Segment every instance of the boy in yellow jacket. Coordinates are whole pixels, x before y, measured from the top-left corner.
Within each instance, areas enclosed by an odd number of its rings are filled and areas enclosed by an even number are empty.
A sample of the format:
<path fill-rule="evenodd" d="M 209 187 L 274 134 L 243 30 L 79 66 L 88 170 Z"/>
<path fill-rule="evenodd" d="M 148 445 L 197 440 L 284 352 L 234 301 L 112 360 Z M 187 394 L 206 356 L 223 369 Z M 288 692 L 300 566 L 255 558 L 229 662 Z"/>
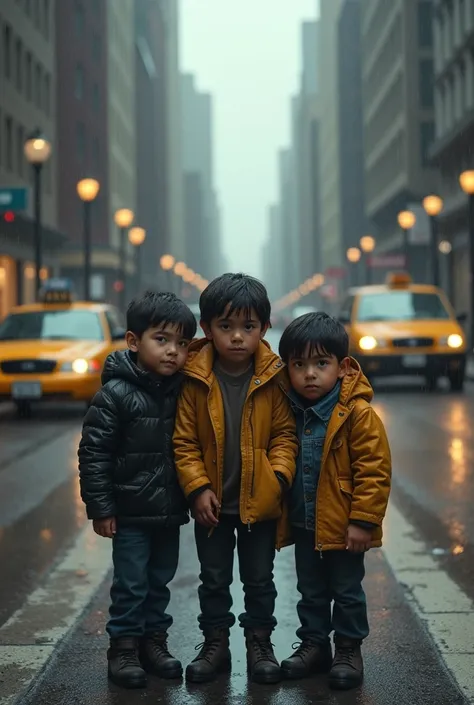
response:
<path fill-rule="evenodd" d="M 212 281 L 200 298 L 201 325 L 207 337 L 192 344 L 185 372 L 187 377 L 178 406 L 174 437 L 175 456 L 179 482 L 192 507 L 195 520 L 195 537 L 201 568 L 199 594 L 201 613 L 198 621 L 206 639 L 199 654 L 186 670 L 187 680 L 194 682 L 210 681 L 220 672 L 230 670 L 229 630 L 235 622 L 230 591 L 233 575 L 234 550 L 237 543 L 240 573 L 245 599 L 245 612 L 238 618 L 245 631 L 248 668 L 252 679 L 263 684 L 280 681 L 281 673 L 269 638 L 276 623 L 274 616 L 276 592 L 273 580 L 273 568 L 278 521 L 282 515 L 282 494 L 291 487 L 296 469 L 297 442 L 294 421 L 288 398 L 280 387 L 283 364 L 263 340 L 270 323 L 270 304 L 265 287 L 254 278 L 240 274 L 226 274 Z"/>
<path fill-rule="evenodd" d="M 381 527 L 389 497 L 391 481 L 391 461 L 389 445 L 383 424 L 370 404 L 373 396 L 372 388 L 355 360 L 348 357 L 349 342 L 344 326 L 324 313 L 309 313 L 293 321 L 283 333 L 279 348 L 282 359 L 287 363 L 291 386 L 289 395 L 296 418 L 300 449 L 295 480 L 288 497 L 290 522 L 295 545 L 295 557 L 299 593 L 298 614 L 301 625 L 297 633 L 301 643 L 293 655 L 281 662 L 282 674 L 289 679 L 301 678 L 317 672 L 329 672 L 329 685 L 336 689 L 348 689 L 359 685 L 363 677 L 361 643 L 369 634 L 365 593 L 362 587 L 365 551 L 381 545 L 382 532 Z M 335 655 L 333 660 L 329 637 L 334 630 Z"/>

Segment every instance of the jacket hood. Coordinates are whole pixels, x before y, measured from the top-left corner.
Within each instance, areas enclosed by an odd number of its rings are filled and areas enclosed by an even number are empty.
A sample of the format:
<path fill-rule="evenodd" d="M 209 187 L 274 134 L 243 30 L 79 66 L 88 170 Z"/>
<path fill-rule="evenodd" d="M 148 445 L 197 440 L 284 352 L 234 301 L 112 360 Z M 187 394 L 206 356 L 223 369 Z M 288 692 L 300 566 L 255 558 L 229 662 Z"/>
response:
<path fill-rule="evenodd" d="M 363 399 L 368 402 L 372 401 L 374 395 L 373 390 L 367 378 L 362 371 L 359 363 L 354 358 L 350 358 L 350 364 L 349 371 L 342 380 L 340 400 L 343 404 L 347 406 L 352 402 L 359 398 Z"/>
<path fill-rule="evenodd" d="M 202 338 L 192 342 L 189 348 L 189 353 L 188 360 L 184 369 L 185 374 L 208 381 L 213 373 L 213 368 L 215 357 L 215 350 L 213 344 L 206 338 Z M 267 341 L 263 340 L 260 343 L 255 354 L 255 376 L 265 382 L 280 372 L 283 368 L 284 364 L 278 355 L 273 352 Z"/>
<path fill-rule="evenodd" d="M 163 387 L 165 391 L 174 388 L 182 379 L 182 375 L 178 373 L 169 377 L 162 378 L 147 371 L 140 369 L 136 363 L 136 355 L 127 349 L 126 351 L 116 351 L 108 355 L 104 365 L 101 378 L 103 384 L 116 379 L 121 379 L 148 390 L 152 387 Z"/>

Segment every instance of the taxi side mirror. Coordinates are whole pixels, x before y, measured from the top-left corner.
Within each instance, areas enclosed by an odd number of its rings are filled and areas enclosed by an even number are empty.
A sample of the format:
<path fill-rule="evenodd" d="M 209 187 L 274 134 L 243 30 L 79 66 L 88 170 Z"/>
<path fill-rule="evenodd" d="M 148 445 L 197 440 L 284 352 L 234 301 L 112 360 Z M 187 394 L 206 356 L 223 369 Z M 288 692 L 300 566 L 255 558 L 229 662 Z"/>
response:
<path fill-rule="evenodd" d="M 457 319 L 458 323 L 462 325 L 463 324 L 467 322 L 468 314 L 465 312 L 456 316 L 456 321 Z"/>
<path fill-rule="evenodd" d="M 341 324 L 345 325 L 349 325 L 351 321 L 351 318 L 349 314 L 345 313 L 340 313 L 338 317 L 338 320 Z"/>

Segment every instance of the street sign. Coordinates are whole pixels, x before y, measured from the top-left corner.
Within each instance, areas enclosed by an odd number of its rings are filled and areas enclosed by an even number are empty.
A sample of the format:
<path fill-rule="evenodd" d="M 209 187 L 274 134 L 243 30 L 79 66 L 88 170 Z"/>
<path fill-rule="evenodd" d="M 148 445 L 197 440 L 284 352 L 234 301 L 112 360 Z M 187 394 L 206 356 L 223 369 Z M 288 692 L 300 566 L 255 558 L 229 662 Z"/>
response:
<path fill-rule="evenodd" d="M 25 211 L 27 207 L 28 188 L 18 188 L 0 188 L 0 211 Z"/>
<path fill-rule="evenodd" d="M 406 265 L 406 260 L 404 255 L 400 254 L 388 254 L 386 255 L 373 255 L 368 259 L 368 263 L 371 268 L 392 269 L 404 269 Z"/>

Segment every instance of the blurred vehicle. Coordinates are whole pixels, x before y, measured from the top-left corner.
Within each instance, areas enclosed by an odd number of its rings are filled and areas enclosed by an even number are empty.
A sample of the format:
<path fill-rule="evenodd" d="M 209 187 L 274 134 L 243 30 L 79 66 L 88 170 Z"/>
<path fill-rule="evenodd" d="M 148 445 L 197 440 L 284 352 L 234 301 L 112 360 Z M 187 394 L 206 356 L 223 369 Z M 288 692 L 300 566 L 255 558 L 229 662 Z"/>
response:
<path fill-rule="evenodd" d="M 434 286 L 414 284 L 406 273 L 388 275 L 386 285 L 361 287 L 350 290 L 338 318 L 345 325 L 350 337 L 350 352 L 360 362 L 365 373 L 369 376 L 422 375 L 426 377 L 428 388 L 435 389 L 439 377 L 446 376 L 453 391 L 463 391 L 466 361 L 466 339 L 460 324 L 465 320 L 465 316 L 457 317 L 443 291 Z"/>
<path fill-rule="evenodd" d="M 85 302 L 73 302 L 71 288 L 67 280 L 49 280 L 42 291 L 42 303 L 18 306 L 0 323 L 0 400 L 12 400 L 20 411 L 26 412 L 32 402 L 55 399 L 81 400 L 88 403 L 100 387 L 102 367 L 108 354 L 116 349 L 125 349 L 125 325 L 119 310 L 110 305 Z"/>
<path fill-rule="evenodd" d="M 201 317 L 199 304 L 190 304 L 189 307 L 194 316 L 196 320 L 197 325 L 197 329 L 196 336 L 200 336 L 199 337 L 204 335 L 204 333 L 201 327 L 200 328 L 200 323 Z"/>
<path fill-rule="evenodd" d="M 292 311 L 292 320 L 309 313 L 315 313 L 317 309 L 315 307 L 311 306 L 296 306 Z"/>

